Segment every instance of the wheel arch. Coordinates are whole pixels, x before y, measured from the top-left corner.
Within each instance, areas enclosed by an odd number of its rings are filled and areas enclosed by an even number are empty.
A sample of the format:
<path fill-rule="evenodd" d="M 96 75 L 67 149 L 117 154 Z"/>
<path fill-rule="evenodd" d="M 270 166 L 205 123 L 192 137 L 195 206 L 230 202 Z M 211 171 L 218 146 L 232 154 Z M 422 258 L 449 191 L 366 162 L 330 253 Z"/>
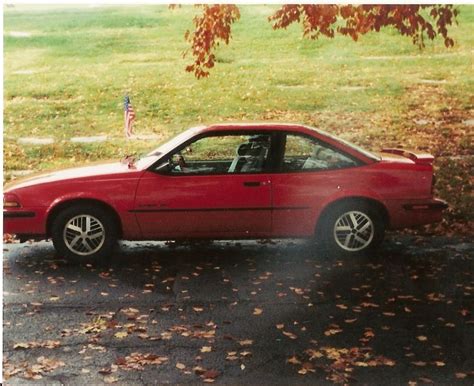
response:
<path fill-rule="evenodd" d="M 325 219 L 332 209 L 337 207 L 337 206 L 349 203 L 360 204 L 362 203 L 368 205 L 381 213 L 381 217 L 384 223 L 384 226 L 387 227 L 390 223 L 390 218 L 389 213 L 386 207 L 383 203 L 376 199 L 368 197 L 362 196 L 351 196 L 337 199 L 327 204 L 321 212 L 317 220 L 315 227 L 315 235 L 322 229 L 321 225 L 322 225 Z"/>
<path fill-rule="evenodd" d="M 46 227 L 46 233 L 49 238 L 52 234 L 52 226 L 54 221 L 61 212 L 63 210 L 72 206 L 77 205 L 83 204 L 94 205 L 103 209 L 107 211 L 114 219 L 117 226 L 118 238 L 122 237 L 123 232 L 122 223 L 121 219 L 116 210 L 110 205 L 103 201 L 97 199 L 89 198 L 75 198 L 59 202 L 52 207 L 49 211 L 47 216 Z"/>

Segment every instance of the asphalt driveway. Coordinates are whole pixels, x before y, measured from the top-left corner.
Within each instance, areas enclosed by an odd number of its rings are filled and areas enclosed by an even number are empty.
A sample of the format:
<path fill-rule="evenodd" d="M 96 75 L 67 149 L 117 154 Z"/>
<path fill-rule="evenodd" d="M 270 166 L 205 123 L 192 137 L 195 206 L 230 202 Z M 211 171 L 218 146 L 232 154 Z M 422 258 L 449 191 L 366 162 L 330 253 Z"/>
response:
<path fill-rule="evenodd" d="M 423 237 L 394 234 L 389 236 L 378 256 L 356 260 L 329 258 L 303 241 L 257 242 L 215 242 L 208 245 L 186 245 L 171 243 L 124 243 L 109 266 L 76 265 L 57 258 L 50 242 L 4 245 L 4 379 L 7 384 L 95 384 L 100 383 L 137 384 L 213 382 L 217 384 L 321 384 L 339 382 L 370 384 L 407 384 L 411 383 L 474 384 L 474 243 L 456 238 Z"/>

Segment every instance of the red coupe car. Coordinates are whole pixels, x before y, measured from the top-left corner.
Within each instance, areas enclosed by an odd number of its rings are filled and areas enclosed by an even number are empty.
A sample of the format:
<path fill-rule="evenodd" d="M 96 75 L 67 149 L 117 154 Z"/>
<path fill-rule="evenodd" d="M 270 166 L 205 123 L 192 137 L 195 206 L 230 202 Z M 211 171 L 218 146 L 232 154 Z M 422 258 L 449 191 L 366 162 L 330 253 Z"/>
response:
<path fill-rule="evenodd" d="M 322 131 L 302 125 L 269 124 L 223 124 L 191 128 L 137 161 L 130 158 L 117 162 L 52 172 L 14 182 L 4 189 L 4 233 L 17 234 L 20 240 L 51 237 L 58 253 L 69 258 L 88 260 L 110 255 L 118 239 L 141 240 L 209 238 L 216 239 L 316 237 L 331 250 L 343 255 L 356 255 L 370 250 L 382 241 L 385 229 L 403 228 L 440 221 L 446 203 L 433 197 L 433 159 L 432 155 L 387 148 L 379 154 L 368 152 Z"/>

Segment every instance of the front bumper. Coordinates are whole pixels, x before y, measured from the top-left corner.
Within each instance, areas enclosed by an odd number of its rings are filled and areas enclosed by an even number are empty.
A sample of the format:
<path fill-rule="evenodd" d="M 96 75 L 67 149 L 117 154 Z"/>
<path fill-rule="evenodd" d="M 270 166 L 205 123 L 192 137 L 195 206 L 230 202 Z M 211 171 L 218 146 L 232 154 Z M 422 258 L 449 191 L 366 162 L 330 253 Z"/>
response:
<path fill-rule="evenodd" d="M 12 208 L 10 209 L 4 209 L 3 214 L 3 233 L 14 234 L 21 236 L 22 235 L 46 235 L 46 212 L 45 208 Z"/>
<path fill-rule="evenodd" d="M 438 199 L 429 199 L 427 200 L 394 200 L 387 203 L 387 208 L 389 212 L 390 220 L 390 228 L 397 229 L 435 223 L 441 221 L 443 210 L 447 209 L 448 205 L 445 201 Z"/>

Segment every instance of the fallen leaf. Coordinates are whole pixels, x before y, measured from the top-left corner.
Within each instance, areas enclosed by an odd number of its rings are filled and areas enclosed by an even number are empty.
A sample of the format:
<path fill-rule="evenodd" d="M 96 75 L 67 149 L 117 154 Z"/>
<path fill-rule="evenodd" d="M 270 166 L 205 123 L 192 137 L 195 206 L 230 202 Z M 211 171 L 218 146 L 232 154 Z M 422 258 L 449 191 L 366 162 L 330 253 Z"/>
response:
<path fill-rule="evenodd" d="M 364 332 L 364 337 L 368 338 L 372 338 L 375 337 L 375 333 L 371 330 L 368 330 Z"/>
<path fill-rule="evenodd" d="M 212 347 L 210 346 L 203 346 L 200 350 L 201 353 L 205 353 L 210 352 L 212 351 Z"/>
<path fill-rule="evenodd" d="M 344 320 L 344 322 L 349 324 L 351 323 L 355 323 L 353 322 L 357 321 L 357 318 L 353 318 L 355 319 L 348 319 Z"/>
<path fill-rule="evenodd" d="M 344 330 L 340 329 L 332 328 L 334 329 L 329 329 L 323 333 L 327 336 L 329 336 L 337 334 L 343 331 Z"/>
<path fill-rule="evenodd" d="M 263 312 L 263 310 L 259 308 L 254 308 L 253 315 L 261 315 Z"/>
<path fill-rule="evenodd" d="M 176 365 L 176 369 L 177 368 L 181 370 L 186 368 L 186 365 L 181 363 L 177 363 Z"/>
<path fill-rule="evenodd" d="M 294 356 L 293 356 L 288 359 L 287 358 L 287 363 L 294 364 L 294 365 L 299 364 L 302 362 L 296 358 L 298 357 Z"/>
<path fill-rule="evenodd" d="M 424 383 L 434 383 L 430 378 L 422 377 L 420 377 L 419 380 Z"/>
<path fill-rule="evenodd" d="M 306 353 L 310 356 L 309 360 L 312 360 L 316 358 L 320 358 L 323 357 L 323 354 L 319 351 L 313 349 L 309 349 L 304 352 Z"/>
<path fill-rule="evenodd" d="M 14 349 L 26 349 L 30 348 L 30 345 L 27 343 L 18 343 L 13 346 Z"/>
<path fill-rule="evenodd" d="M 242 346 L 248 346 L 253 344 L 253 340 L 247 339 L 245 340 L 238 341 L 240 342 L 238 343 Z"/>
<path fill-rule="evenodd" d="M 199 366 L 195 366 L 193 369 L 193 371 L 194 371 L 196 375 L 200 375 L 204 374 L 206 370 Z"/>
<path fill-rule="evenodd" d="M 420 341 L 426 341 L 429 339 L 425 336 L 421 335 L 416 337 L 418 338 L 417 339 Z"/>
<path fill-rule="evenodd" d="M 294 334 L 290 332 L 284 331 L 282 331 L 283 334 L 289 338 L 294 340 L 297 339 L 297 336 Z"/>
<path fill-rule="evenodd" d="M 362 307 L 366 308 L 370 308 L 370 307 L 374 308 L 378 308 L 380 306 L 377 304 L 368 302 L 364 302 L 360 304 Z"/>
<path fill-rule="evenodd" d="M 204 378 L 209 379 L 213 379 L 213 380 L 219 376 L 220 375 L 219 371 L 213 370 L 206 370 L 202 375 Z"/>
<path fill-rule="evenodd" d="M 104 382 L 108 384 L 115 383 L 118 381 L 118 378 L 112 375 L 107 375 L 109 376 L 104 377 Z"/>

